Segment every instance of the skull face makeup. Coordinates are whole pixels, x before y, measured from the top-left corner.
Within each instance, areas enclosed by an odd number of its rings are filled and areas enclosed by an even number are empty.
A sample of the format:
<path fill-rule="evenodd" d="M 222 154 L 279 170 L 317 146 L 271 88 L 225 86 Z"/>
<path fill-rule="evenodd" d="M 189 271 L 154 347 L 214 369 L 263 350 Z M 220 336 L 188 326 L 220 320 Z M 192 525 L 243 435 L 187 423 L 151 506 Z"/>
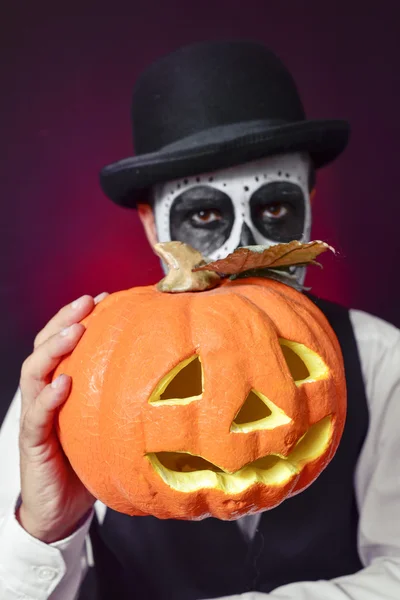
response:
<path fill-rule="evenodd" d="M 158 240 L 162 242 L 177 240 L 190 244 L 211 259 L 218 259 L 234 251 L 237 247 L 257 244 L 268 245 L 296 240 L 306 242 L 310 240 L 311 218 L 309 180 L 310 162 L 308 155 L 297 153 L 269 157 L 230 168 L 156 185 L 153 189 L 154 211 Z M 305 272 L 303 268 L 292 269 L 299 283 L 303 283 Z"/>

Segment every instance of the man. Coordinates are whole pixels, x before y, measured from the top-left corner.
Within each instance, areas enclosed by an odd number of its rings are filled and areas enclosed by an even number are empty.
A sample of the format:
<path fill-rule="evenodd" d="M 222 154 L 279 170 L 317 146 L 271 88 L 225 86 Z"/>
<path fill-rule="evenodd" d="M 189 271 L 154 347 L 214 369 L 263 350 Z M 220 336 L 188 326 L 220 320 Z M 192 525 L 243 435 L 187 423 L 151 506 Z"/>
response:
<path fill-rule="evenodd" d="M 133 598 L 189 600 L 221 597 L 248 592 L 243 598 L 301 600 L 360 600 L 400 598 L 400 439 L 397 432 L 400 415 L 400 333 L 395 327 L 359 311 L 350 311 L 316 298 L 339 338 L 344 357 L 349 401 L 345 431 L 337 454 L 312 487 L 270 511 L 229 523 L 209 518 L 199 522 L 162 521 L 149 517 L 132 518 L 114 512 L 97 503 L 95 519 L 92 508 L 95 501 L 71 469 L 60 448 L 54 429 L 54 412 L 67 398 L 71 382 L 65 374 L 49 385 L 51 374 L 61 357 L 73 350 L 85 330 L 79 322 L 102 297 L 85 296 L 61 310 L 36 337 L 34 352 L 23 365 L 20 388 L 1 431 L 0 449 L 9 462 L 2 462 L 0 508 L 0 590 L 2 599 Z M 311 222 L 310 196 L 314 186 L 314 170 L 332 161 L 346 146 L 349 126 L 341 121 L 307 121 L 293 80 L 279 60 L 263 46 L 247 42 L 203 43 L 177 51 L 152 65 L 137 82 L 133 107 L 134 137 L 137 155 L 105 168 L 100 177 L 105 193 L 120 206 L 136 207 L 150 243 L 175 239 L 188 242 L 213 259 L 224 256 L 240 245 L 263 244 L 309 239 Z M 22 406 L 19 443 L 21 485 L 18 480 L 19 402 Z M 305 274 L 299 268 L 290 274 L 301 284 Z M 89 530 L 91 544 L 84 542 Z"/>

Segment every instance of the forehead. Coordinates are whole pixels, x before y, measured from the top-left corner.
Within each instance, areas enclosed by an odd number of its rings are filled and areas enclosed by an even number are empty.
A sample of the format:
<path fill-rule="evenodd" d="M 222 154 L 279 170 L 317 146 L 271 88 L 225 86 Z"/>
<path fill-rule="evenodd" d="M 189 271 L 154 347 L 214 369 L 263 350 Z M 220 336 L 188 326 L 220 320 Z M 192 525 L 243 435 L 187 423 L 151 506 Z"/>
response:
<path fill-rule="evenodd" d="M 197 185 L 210 185 L 228 193 L 239 186 L 246 186 L 250 192 L 258 188 L 261 184 L 271 181 L 289 181 L 298 185 L 307 193 L 310 162 L 309 156 L 304 153 L 292 153 L 272 156 L 224 169 L 181 178 L 158 184 L 153 188 L 153 196 L 155 200 L 172 199 L 183 191 Z"/>

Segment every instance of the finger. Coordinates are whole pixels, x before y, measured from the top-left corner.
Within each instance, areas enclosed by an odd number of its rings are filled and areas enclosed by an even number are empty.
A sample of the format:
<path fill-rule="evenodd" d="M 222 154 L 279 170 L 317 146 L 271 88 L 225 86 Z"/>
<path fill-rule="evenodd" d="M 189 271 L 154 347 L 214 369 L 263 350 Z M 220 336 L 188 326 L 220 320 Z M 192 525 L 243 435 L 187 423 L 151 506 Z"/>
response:
<path fill-rule="evenodd" d="M 75 347 L 85 331 L 85 327 L 81 324 L 75 323 L 64 329 L 60 332 L 54 335 L 40 345 L 25 361 L 22 367 L 21 374 L 20 385 L 22 396 L 22 405 L 23 409 L 41 392 L 48 383 L 48 379 L 50 375 L 58 365 L 62 357 L 70 353 Z"/>
<path fill-rule="evenodd" d="M 106 298 L 109 294 L 108 292 L 103 292 L 99 294 L 94 298 L 94 304 L 96 305 L 98 304 Z"/>
<path fill-rule="evenodd" d="M 35 339 L 34 344 L 35 349 L 42 344 L 52 336 L 58 332 L 71 325 L 78 322 L 90 313 L 94 306 L 94 299 L 89 295 L 85 295 L 70 304 L 61 308 L 58 312 L 46 325 L 38 334 Z"/>
<path fill-rule="evenodd" d="M 104 292 L 94 298 L 89 295 L 85 295 L 79 298 L 70 304 L 62 308 L 46 325 L 38 334 L 35 339 L 34 344 L 35 349 L 43 343 L 53 335 L 74 323 L 78 323 L 90 313 L 96 304 L 105 298 L 108 294 Z"/>
<path fill-rule="evenodd" d="M 53 428 L 55 411 L 68 397 L 71 386 L 71 378 L 65 374 L 61 374 L 50 384 L 46 386 L 43 390 L 32 403 L 24 414 L 21 420 L 20 441 L 20 446 L 24 451 L 37 447 L 46 442 Z"/>

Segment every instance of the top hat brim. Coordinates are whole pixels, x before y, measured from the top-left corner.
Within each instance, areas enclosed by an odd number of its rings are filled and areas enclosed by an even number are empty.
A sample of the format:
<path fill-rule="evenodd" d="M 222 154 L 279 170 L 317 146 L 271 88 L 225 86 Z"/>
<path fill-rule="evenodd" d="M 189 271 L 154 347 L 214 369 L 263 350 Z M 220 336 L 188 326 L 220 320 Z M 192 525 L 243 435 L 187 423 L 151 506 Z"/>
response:
<path fill-rule="evenodd" d="M 135 208 L 138 201 L 148 201 L 148 191 L 153 185 L 166 181 L 231 167 L 276 154 L 299 152 L 308 152 L 316 169 L 328 164 L 338 157 L 347 146 L 350 130 L 348 122 L 341 120 L 307 120 L 291 123 L 279 123 L 268 121 L 254 121 L 214 127 L 180 140 L 155 152 L 126 158 L 103 168 L 100 173 L 100 184 L 105 194 L 118 205 Z"/>

